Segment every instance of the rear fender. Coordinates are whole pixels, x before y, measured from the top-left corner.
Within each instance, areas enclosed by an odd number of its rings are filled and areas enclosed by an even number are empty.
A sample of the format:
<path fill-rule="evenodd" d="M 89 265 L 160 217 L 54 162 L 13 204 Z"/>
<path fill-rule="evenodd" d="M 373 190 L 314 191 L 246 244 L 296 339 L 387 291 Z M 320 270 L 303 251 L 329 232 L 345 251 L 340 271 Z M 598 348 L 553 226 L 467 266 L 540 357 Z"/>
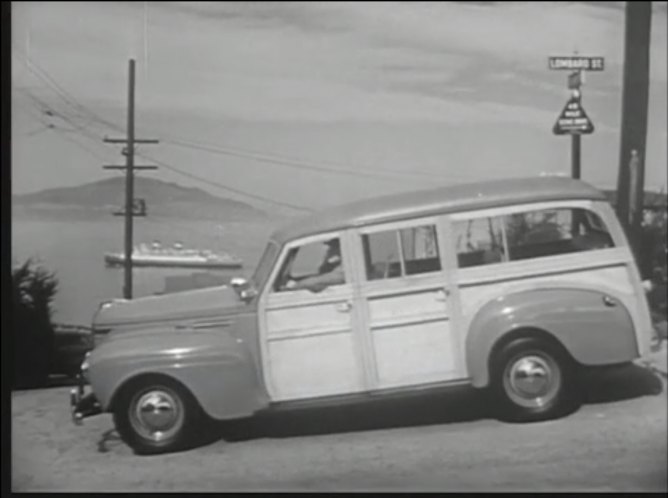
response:
<path fill-rule="evenodd" d="M 467 368 L 474 387 L 486 387 L 489 382 L 489 360 L 496 344 L 515 330 L 537 330 L 556 341 L 579 363 L 585 365 L 602 365 L 620 363 L 633 360 L 639 356 L 633 321 L 629 312 L 620 297 L 599 291 L 573 288 L 542 289 L 519 292 L 494 299 L 481 308 L 471 323 L 466 339 L 466 354 Z"/>

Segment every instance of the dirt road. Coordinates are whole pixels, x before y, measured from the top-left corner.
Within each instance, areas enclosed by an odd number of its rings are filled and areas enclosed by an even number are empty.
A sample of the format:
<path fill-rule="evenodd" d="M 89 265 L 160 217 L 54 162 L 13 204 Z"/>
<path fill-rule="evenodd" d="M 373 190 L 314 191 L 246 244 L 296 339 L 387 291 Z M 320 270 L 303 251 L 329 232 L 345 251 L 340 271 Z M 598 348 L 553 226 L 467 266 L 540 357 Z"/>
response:
<path fill-rule="evenodd" d="M 174 454 L 145 457 L 137 456 L 117 438 L 109 414 L 87 419 L 82 427 L 75 427 L 70 420 L 66 387 L 13 393 L 12 401 L 12 487 L 14 491 L 359 491 L 603 491 L 667 491 L 666 384 L 662 375 L 634 365 L 619 371 L 591 376 L 586 383 L 588 401 L 579 411 L 563 419 L 533 424 L 505 424 L 486 416 L 484 403 L 476 393 L 465 389 L 443 396 L 379 402 L 371 405 L 264 416 L 223 428 L 234 435 L 230 443 L 213 434 L 209 443 L 192 450 Z"/>

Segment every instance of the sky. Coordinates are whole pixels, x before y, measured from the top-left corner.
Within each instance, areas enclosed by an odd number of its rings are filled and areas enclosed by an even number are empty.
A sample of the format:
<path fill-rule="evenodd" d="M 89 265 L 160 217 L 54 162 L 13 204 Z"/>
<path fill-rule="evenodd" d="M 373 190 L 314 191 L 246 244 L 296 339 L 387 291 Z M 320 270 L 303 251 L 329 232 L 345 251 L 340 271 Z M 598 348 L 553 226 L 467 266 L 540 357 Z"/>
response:
<path fill-rule="evenodd" d="M 552 126 L 571 95 L 566 86 L 567 71 L 548 70 L 549 55 L 588 55 L 605 57 L 605 71 L 587 73 L 581 101 L 596 130 L 582 138 L 582 179 L 602 188 L 615 187 L 618 175 L 624 41 L 624 2 L 32 2 L 14 2 L 12 8 L 12 187 L 15 194 L 100 180 L 119 173 L 102 169 L 103 164 L 122 164 L 121 146 L 103 143 L 103 136 L 118 137 L 125 135 L 129 58 L 136 59 L 136 130 L 139 138 L 158 138 L 160 144 L 139 146 L 140 162 L 160 165 L 158 171 L 139 173 L 237 199 L 268 210 L 312 209 L 380 194 L 487 179 L 545 174 L 571 174 L 570 138 L 552 134 Z M 667 2 L 653 2 L 651 37 L 650 94 L 646 159 L 646 188 L 666 187 L 667 147 Z"/>

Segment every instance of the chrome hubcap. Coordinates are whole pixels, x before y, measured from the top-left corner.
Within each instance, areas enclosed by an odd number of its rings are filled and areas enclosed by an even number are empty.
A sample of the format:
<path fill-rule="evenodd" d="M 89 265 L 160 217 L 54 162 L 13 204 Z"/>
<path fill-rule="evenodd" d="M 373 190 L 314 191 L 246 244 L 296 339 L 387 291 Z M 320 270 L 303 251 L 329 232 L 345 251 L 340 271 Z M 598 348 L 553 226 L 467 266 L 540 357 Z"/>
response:
<path fill-rule="evenodd" d="M 168 438 L 177 432 L 183 424 L 183 407 L 179 397 L 173 392 L 165 387 L 148 391 L 137 395 L 131 404 L 130 415 L 131 424 L 137 433 L 143 437 L 155 441 L 160 441 Z"/>
<path fill-rule="evenodd" d="M 546 405 L 557 395 L 561 381 L 561 372 L 552 358 L 537 354 L 525 354 L 509 363 L 504 376 L 504 386 L 509 397 L 517 404 L 524 407 L 540 407 Z"/>

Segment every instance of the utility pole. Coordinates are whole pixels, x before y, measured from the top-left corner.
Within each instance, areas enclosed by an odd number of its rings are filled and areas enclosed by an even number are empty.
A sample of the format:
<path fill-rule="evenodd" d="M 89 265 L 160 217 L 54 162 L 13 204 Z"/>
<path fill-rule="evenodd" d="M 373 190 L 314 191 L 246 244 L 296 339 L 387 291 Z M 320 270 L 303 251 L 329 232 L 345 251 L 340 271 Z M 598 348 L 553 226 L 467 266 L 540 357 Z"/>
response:
<path fill-rule="evenodd" d="M 134 164 L 135 144 L 156 144 L 160 142 L 155 139 L 135 139 L 135 59 L 129 59 L 129 68 L 128 101 L 127 124 L 127 138 L 104 138 L 104 142 L 111 143 L 126 143 L 123 153 L 126 157 L 126 166 L 110 165 L 104 165 L 103 169 L 112 169 L 125 170 L 126 174 L 125 195 L 125 211 L 113 215 L 125 216 L 124 245 L 124 277 L 123 298 L 132 300 L 132 263 L 133 241 L 133 216 L 145 216 L 145 204 L 142 199 L 134 199 L 134 170 L 155 170 L 158 166 L 138 166 Z M 135 209 L 137 200 L 143 209 Z"/>
<path fill-rule="evenodd" d="M 639 228 L 643 213 L 644 195 L 644 178 L 649 89 L 649 66 L 651 19 L 652 2 L 646 1 L 630 2 L 626 3 L 625 26 L 625 41 L 621 133 L 617 193 L 617 214 L 623 226 L 629 231 L 629 235 L 635 234 Z M 630 192 L 632 182 L 635 192 Z"/>

